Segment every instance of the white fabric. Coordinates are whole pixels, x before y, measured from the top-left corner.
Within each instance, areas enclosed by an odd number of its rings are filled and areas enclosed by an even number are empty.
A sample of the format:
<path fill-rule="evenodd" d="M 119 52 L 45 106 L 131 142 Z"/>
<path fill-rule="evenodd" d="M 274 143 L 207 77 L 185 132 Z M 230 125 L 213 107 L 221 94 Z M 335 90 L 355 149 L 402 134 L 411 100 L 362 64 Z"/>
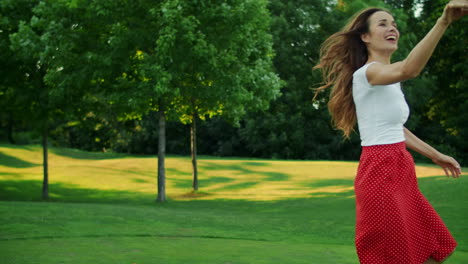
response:
<path fill-rule="evenodd" d="M 365 146 L 389 144 L 405 141 L 404 132 L 404 125 L 409 115 L 409 108 L 405 100 L 404 94 L 401 89 L 400 83 L 396 83 L 388 85 L 371 85 L 368 81 L 366 75 L 366 71 L 369 65 L 376 62 L 371 62 L 358 69 L 353 75 L 353 83 L 352 87 L 353 97 L 356 108 L 358 127 L 361 139 L 361 145 Z"/>

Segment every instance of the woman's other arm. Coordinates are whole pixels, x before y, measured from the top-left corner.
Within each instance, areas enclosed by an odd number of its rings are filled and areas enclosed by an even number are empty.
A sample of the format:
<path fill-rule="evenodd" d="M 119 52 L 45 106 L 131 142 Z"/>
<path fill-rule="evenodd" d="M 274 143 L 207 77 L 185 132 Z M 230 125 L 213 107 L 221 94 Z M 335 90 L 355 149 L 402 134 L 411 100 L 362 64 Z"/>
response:
<path fill-rule="evenodd" d="M 450 175 L 455 178 L 459 177 L 461 173 L 461 169 L 459 163 L 453 158 L 449 156 L 443 154 L 438 151 L 434 148 L 417 137 L 410 131 L 406 128 L 404 128 L 404 133 L 406 141 L 406 146 L 410 149 L 419 153 L 432 160 L 436 164 L 440 166 L 444 169 L 446 175 L 449 177 Z"/>

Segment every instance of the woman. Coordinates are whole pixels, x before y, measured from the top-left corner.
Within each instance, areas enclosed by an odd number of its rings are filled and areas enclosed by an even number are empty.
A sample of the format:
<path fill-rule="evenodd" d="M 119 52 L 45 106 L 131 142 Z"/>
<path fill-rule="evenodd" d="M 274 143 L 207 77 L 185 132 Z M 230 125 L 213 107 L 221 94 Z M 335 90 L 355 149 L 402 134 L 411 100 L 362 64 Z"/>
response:
<path fill-rule="evenodd" d="M 467 13 L 468 1 L 450 1 L 443 13 L 429 33 L 415 46 L 405 60 L 394 63 L 390 62 L 391 56 L 397 47 L 400 34 L 392 15 L 384 9 L 370 8 L 361 12 L 341 31 L 328 38 L 322 46 L 319 64 L 315 68 L 322 69 L 325 83 L 317 92 L 331 87 L 329 106 L 334 125 L 343 131 L 348 138 L 357 121 L 361 140 L 362 152 L 355 182 L 356 206 L 356 235 L 355 240 L 357 253 L 361 263 L 378 264 L 406 264 L 439 263 L 448 257 L 455 249 L 456 242 L 438 215 L 418 189 L 414 162 L 406 147 L 424 155 L 443 168 L 447 176 L 459 177 L 461 173 L 460 166 L 456 160 L 439 152 L 412 134 L 404 125 L 409 114 L 409 110 L 400 87 L 400 82 L 417 77 L 426 64 L 443 34 L 449 25 Z"/>

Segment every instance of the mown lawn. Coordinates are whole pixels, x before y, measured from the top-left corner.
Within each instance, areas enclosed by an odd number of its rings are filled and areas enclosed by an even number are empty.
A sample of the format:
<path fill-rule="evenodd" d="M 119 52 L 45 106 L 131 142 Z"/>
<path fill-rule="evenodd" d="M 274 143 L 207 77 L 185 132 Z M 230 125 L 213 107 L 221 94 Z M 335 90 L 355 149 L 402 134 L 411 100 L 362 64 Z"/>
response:
<path fill-rule="evenodd" d="M 243 159 L 218 159 L 211 157 L 202 157 L 199 162 L 200 174 L 200 192 L 191 192 L 190 160 L 185 157 L 168 157 L 167 162 L 167 193 L 170 200 L 164 204 L 156 204 L 156 157 L 133 156 L 110 153 L 90 153 L 68 149 L 52 149 L 50 157 L 50 188 L 51 202 L 40 202 L 42 172 L 40 147 L 36 146 L 24 146 L 0 145 L 0 263 L 138 263 L 198 263 L 202 264 L 273 263 L 358 263 L 353 244 L 354 230 L 354 212 L 353 179 L 357 162 L 302 161 L 282 161 Z M 465 223 L 468 216 L 468 179 L 451 179 L 441 176 L 442 170 L 434 167 L 418 166 L 419 183 L 422 191 L 441 215 L 459 243 L 458 250 L 446 264 L 468 263 L 468 228 Z"/>

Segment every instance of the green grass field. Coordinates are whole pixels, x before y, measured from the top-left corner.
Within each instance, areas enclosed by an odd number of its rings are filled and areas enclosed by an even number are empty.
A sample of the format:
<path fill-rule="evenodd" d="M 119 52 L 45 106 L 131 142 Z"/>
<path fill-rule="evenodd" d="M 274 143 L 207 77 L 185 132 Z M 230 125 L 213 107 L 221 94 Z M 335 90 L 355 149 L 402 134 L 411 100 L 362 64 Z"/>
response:
<path fill-rule="evenodd" d="M 353 181 L 357 162 L 307 161 L 280 161 L 249 159 L 220 159 L 202 156 L 199 161 L 200 192 L 191 192 L 191 165 L 188 157 L 168 157 L 166 165 L 168 203 L 156 204 L 156 157 L 134 156 L 111 153 L 90 153 L 69 149 L 50 149 L 50 202 L 41 202 L 42 166 L 41 148 L 37 146 L 0 145 L 0 264 L 47 263 L 139 264 L 154 263 L 168 264 L 197 263 L 201 264 L 324 263 L 358 263 L 354 248 L 354 210 Z M 466 176 L 459 179 L 446 179 L 441 169 L 431 166 L 417 166 L 420 188 L 442 217 L 459 243 L 457 251 L 446 264 L 468 263 L 468 227 L 465 222 L 468 215 L 468 181 Z"/>

